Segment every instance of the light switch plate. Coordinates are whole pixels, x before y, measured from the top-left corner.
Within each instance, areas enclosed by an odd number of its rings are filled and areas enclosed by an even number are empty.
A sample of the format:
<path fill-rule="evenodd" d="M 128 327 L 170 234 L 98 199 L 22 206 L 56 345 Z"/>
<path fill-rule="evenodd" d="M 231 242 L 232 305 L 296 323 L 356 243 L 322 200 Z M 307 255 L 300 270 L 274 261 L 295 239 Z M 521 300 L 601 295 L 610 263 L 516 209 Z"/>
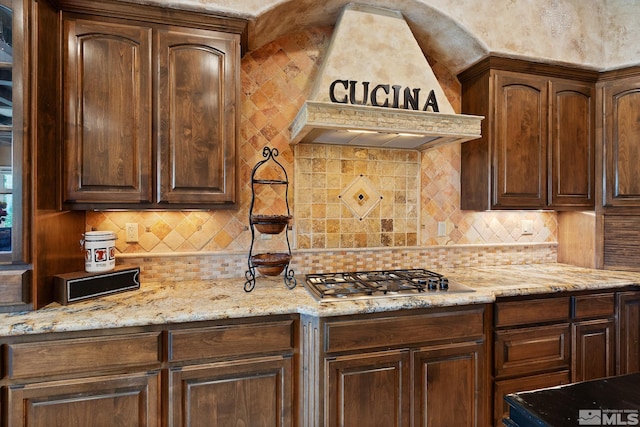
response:
<path fill-rule="evenodd" d="M 533 233 L 533 221 L 531 220 L 522 220 L 521 223 L 521 234 L 524 235 L 532 235 Z"/>

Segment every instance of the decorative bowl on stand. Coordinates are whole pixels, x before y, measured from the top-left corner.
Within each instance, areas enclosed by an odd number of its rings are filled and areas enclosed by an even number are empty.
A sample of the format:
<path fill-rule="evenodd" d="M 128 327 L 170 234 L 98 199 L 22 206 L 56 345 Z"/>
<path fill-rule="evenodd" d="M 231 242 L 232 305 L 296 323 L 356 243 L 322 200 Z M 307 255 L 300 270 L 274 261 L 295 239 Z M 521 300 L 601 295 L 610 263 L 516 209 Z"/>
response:
<path fill-rule="evenodd" d="M 251 263 L 257 268 L 258 272 L 266 276 L 272 276 L 279 275 L 290 262 L 291 256 L 287 253 L 262 253 L 264 254 L 251 255 Z"/>
<path fill-rule="evenodd" d="M 251 215 L 251 221 L 255 226 L 255 227 L 260 233 L 269 234 L 278 234 L 282 232 L 288 224 L 292 217 L 289 215 Z"/>

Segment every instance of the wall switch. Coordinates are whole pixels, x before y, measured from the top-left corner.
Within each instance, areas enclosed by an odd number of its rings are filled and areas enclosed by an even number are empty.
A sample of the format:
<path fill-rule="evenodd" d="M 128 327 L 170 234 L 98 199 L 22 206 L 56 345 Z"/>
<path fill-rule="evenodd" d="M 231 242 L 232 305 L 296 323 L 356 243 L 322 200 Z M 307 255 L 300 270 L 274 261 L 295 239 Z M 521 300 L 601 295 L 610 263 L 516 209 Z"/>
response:
<path fill-rule="evenodd" d="M 437 223 L 437 235 L 438 237 L 442 237 L 446 236 L 446 222 L 442 221 Z"/>
<path fill-rule="evenodd" d="M 533 221 L 531 220 L 522 220 L 521 223 L 521 234 L 524 235 L 532 235 L 533 233 Z"/>
<path fill-rule="evenodd" d="M 126 242 L 130 242 L 133 243 L 138 242 L 138 224 L 136 223 L 126 223 L 125 229 L 126 237 Z"/>

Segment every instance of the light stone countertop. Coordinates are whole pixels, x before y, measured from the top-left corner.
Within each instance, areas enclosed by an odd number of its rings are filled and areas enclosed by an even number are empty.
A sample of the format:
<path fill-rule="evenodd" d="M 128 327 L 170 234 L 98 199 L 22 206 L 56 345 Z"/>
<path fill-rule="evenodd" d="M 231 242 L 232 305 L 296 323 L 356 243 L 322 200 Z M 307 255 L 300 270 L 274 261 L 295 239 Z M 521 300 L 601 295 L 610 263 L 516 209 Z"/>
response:
<path fill-rule="evenodd" d="M 204 281 L 166 282 L 143 282 L 139 290 L 125 292 L 64 306 L 54 303 L 37 311 L 0 314 L 0 332 L 2 336 L 164 324 L 296 313 L 325 317 L 329 316 L 484 303 L 491 303 L 498 297 L 541 294 L 553 292 L 617 288 L 640 283 L 640 273 L 587 269 L 559 264 L 535 264 L 531 265 L 497 266 L 442 270 L 437 271 L 454 280 L 474 288 L 477 292 L 452 294 L 430 293 L 419 296 L 408 296 L 366 300 L 352 300 L 318 303 L 303 286 L 304 277 L 297 277 L 298 286 L 292 290 L 286 289 L 281 276 L 270 277 L 258 276 L 254 290 L 249 293 L 243 291 L 244 279 L 227 279 Z"/>

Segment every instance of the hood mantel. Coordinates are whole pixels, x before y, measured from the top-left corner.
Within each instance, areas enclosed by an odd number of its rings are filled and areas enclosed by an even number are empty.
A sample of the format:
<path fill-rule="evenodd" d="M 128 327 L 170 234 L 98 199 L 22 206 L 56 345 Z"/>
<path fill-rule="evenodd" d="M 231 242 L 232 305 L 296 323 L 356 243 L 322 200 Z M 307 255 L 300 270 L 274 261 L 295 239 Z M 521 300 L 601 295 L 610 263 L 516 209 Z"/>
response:
<path fill-rule="evenodd" d="M 479 138 L 481 116 L 474 116 L 428 112 L 357 105 L 348 105 L 325 102 L 306 101 L 291 126 L 291 133 L 299 137 L 291 143 L 308 142 L 390 148 L 420 149 L 433 147 L 449 143 L 462 142 Z"/>
<path fill-rule="evenodd" d="M 351 3 L 346 5 L 337 23 L 325 57 L 309 97 L 290 126 L 291 144 L 306 142 L 388 148 L 422 149 L 480 138 L 482 117 L 456 114 L 445 95 L 401 12 L 371 6 Z M 414 95 L 413 103 L 403 98 Z M 387 104 L 395 107 L 379 106 Z"/>

